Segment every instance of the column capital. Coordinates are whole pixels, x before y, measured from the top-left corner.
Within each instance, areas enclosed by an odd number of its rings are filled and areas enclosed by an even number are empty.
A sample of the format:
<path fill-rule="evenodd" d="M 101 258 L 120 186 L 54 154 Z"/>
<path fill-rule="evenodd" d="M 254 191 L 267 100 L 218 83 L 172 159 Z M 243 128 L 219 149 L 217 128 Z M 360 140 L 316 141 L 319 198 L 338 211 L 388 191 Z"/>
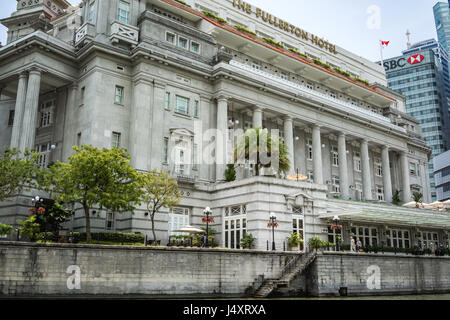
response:
<path fill-rule="evenodd" d="M 33 74 L 41 76 L 40 75 L 45 72 L 47 72 L 44 69 L 36 66 L 34 66 L 25 71 L 28 71 L 29 75 Z"/>
<path fill-rule="evenodd" d="M 345 138 L 346 137 L 346 133 L 343 132 L 339 132 L 338 135 L 338 137 L 344 137 Z"/>
<path fill-rule="evenodd" d="M 322 126 L 318 124 L 312 124 L 311 127 L 313 129 L 317 129 L 315 130 L 319 129 L 320 130 Z"/>
<path fill-rule="evenodd" d="M 228 101 L 230 98 L 229 96 L 221 95 L 217 96 L 215 96 L 214 99 L 216 99 L 219 103 L 219 101 L 223 101 L 228 102 Z"/>
<path fill-rule="evenodd" d="M 284 117 L 284 121 L 288 121 L 292 122 L 293 121 L 293 117 L 290 115 L 285 115 Z"/>
<path fill-rule="evenodd" d="M 23 71 L 19 73 L 19 79 L 28 77 L 28 72 L 27 71 Z"/>

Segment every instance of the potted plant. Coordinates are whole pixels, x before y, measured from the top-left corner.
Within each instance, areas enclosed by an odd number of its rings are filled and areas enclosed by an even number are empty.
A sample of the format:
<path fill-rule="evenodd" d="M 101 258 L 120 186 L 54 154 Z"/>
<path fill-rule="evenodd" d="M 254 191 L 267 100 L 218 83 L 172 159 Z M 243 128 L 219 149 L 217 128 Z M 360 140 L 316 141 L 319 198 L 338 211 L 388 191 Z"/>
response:
<path fill-rule="evenodd" d="M 248 233 L 247 232 L 241 240 L 241 247 L 244 249 L 252 249 L 254 245 L 256 238 L 254 238 L 252 234 Z"/>
<path fill-rule="evenodd" d="M 291 233 L 287 239 L 289 247 L 290 247 L 290 251 L 300 251 L 300 245 L 303 244 L 303 239 L 301 239 L 297 233 Z"/>
<path fill-rule="evenodd" d="M 310 248 L 316 251 L 319 249 L 321 249 L 323 247 L 323 243 L 321 239 L 319 237 L 315 236 L 316 237 L 311 238 L 308 243 Z"/>

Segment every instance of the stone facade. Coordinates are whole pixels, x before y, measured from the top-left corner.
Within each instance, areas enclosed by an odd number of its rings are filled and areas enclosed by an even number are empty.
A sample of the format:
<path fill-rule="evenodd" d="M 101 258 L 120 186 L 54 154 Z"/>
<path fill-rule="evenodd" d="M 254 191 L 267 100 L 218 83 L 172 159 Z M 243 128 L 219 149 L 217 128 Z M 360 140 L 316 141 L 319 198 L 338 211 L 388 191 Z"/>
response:
<path fill-rule="evenodd" d="M 73 151 L 71 146 L 89 144 L 99 147 L 123 146 L 131 154 L 133 166 L 140 170 L 159 169 L 172 172 L 184 195 L 178 209 L 158 213 L 155 221 L 158 238 L 167 241 L 172 231 L 186 223 L 200 226 L 203 208 L 212 207 L 219 242 L 225 247 L 238 248 L 240 239 L 246 231 L 257 235 L 257 249 L 264 249 L 272 239 L 267 224 L 270 211 L 278 214 L 280 225 L 275 234 L 278 251 L 289 232 L 299 232 L 306 240 L 316 235 L 326 240 L 330 220 L 319 218 L 333 209 L 327 198 L 389 202 L 395 190 L 401 190 L 404 202 L 411 201 L 411 186 L 419 186 L 426 202 L 430 200 L 429 182 L 425 167 L 431 153 L 421 136 L 415 119 L 405 114 L 405 98 L 385 88 L 386 80 L 382 67 L 338 47 L 333 52 L 257 18 L 254 13 L 249 15 L 232 1 L 201 0 L 189 2 L 191 8 L 170 0 L 124 1 L 109 0 L 83 1 L 79 7 L 69 7 L 67 3 L 55 0 L 55 5 L 63 5 L 63 11 L 56 15 L 45 15 L 49 1 L 32 9 L 44 11 L 44 16 L 31 16 L 32 27 L 16 33 L 16 24 L 27 17 L 28 9 L 19 7 L 3 24 L 10 26 L 8 44 L 0 49 L 0 146 L 35 148 L 41 153 L 40 164 L 44 166 L 57 161 L 66 161 Z M 308 176 L 307 182 L 288 182 L 284 174 L 271 178 L 255 178 L 255 169 L 248 165 L 237 166 L 237 182 L 223 183 L 226 158 L 236 144 L 232 130 L 261 127 L 279 131 L 287 146 L 292 167 L 286 174 L 297 172 Z M 139 207 L 135 214 L 120 215 L 92 208 L 92 231 L 142 232 L 151 236 L 151 227 L 144 209 Z M 0 221 L 15 224 L 26 216 L 26 207 L 31 205 L 30 194 L 22 194 L 0 205 Z M 76 232 L 84 229 L 84 213 L 75 206 L 75 217 L 66 227 Z M 285 50 L 268 44 L 264 34 L 284 44 Z M 229 23 L 223 24 L 205 14 L 205 10 L 225 18 Z M 253 37 L 233 26 L 239 23 L 259 36 Z M 295 48 L 311 57 L 304 60 L 286 48 Z M 331 67 L 323 68 L 311 59 L 317 58 Z M 358 77 L 369 80 L 370 86 L 354 80 Z M 334 69 L 350 71 L 351 77 L 344 76 Z M 418 170 L 410 172 L 411 162 Z M 47 29 L 37 22 L 43 19 Z"/>

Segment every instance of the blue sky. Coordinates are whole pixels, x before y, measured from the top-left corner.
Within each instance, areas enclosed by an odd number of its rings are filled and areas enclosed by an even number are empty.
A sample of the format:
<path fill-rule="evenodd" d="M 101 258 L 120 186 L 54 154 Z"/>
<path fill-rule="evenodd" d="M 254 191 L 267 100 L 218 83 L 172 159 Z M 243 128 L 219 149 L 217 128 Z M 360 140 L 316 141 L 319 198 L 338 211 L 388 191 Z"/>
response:
<path fill-rule="evenodd" d="M 400 55 L 402 50 L 406 49 L 406 29 L 411 30 L 411 43 L 437 37 L 436 33 L 432 7 L 439 1 L 433 0 L 294 0 L 248 0 L 252 4 L 308 31 L 324 38 L 356 54 L 373 61 L 380 60 L 379 39 L 391 41 L 390 46 L 384 50 L 384 59 Z M 16 8 L 17 0 L 0 0 L 0 19 L 9 16 Z M 6 42 L 6 29 L 2 26 L 0 30 L 0 40 L 4 45 Z M 78 4 L 79 0 L 69 0 L 72 4 Z"/>

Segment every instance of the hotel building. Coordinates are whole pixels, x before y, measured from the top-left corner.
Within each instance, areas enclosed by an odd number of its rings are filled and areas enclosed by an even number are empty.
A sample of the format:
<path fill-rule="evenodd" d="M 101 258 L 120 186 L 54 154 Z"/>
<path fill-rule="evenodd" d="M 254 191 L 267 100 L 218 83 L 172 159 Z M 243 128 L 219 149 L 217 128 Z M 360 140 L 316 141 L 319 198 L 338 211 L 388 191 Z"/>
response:
<path fill-rule="evenodd" d="M 290 233 L 297 232 L 307 240 L 315 236 L 335 241 L 340 232 L 331 230 L 334 216 L 338 215 L 343 226 L 343 239 L 347 244 L 351 235 L 360 237 L 364 244 L 410 247 L 419 242 L 428 245 L 428 240 L 448 244 L 450 215 L 391 205 L 393 194 L 398 190 L 403 201 L 410 202 L 414 191 L 424 193 L 424 201 L 431 201 L 428 166 L 431 150 L 423 140 L 418 120 L 406 114 L 405 98 L 388 88 L 384 68 L 371 62 L 271 14 L 242 1 L 216 0 L 177 1 L 167 0 L 89 0 L 73 8 L 64 0 L 18 1 L 17 11 L 1 22 L 8 27 L 8 43 L 0 51 L 0 145 L 38 149 L 43 167 L 58 160 L 65 161 L 73 153 L 72 145 L 90 144 L 100 147 L 124 146 L 132 156 L 132 165 L 140 170 L 157 169 L 171 171 L 180 186 L 183 198 L 178 207 L 158 213 L 156 225 L 158 238 L 165 242 L 174 230 L 187 224 L 201 227 L 204 207 L 212 208 L 217 239 L 222 247 L 239 248 L 242 236 L 247 232 L 256 236 L 256 248 L 265 250 L 268 242 L 272 242 L 272 231 L 267 226 L 270 213 L 276 213 L 279 226 L 275 231 L 276 246 L 279 251 Z M 225 182 L 226 156 L 236 143 L 227 129 L 244 129 L 253 127 L 278 130 L 288 149 L 291 166 L 290 174 L 298 172 L 307 176 L 307 181 L 289 181 L 283 176 L 256 176 L 251 165 L 237 166 L 237 181 Z M 91 222 L 93 231 L 139 232 L 151 235 L 151 226 L 145 210 L 120 215 L 96 209 L 92 213 Z M 0 221 L 13 224 L 26 215 L 30 196 L 19 195 L 8 202 L 3 203 L 0 210 Z M 81 232 L 84 227 L 84 216 L 80 209 L 68 226 Z M 220 132 L 222 136 L 208 136 L 209 131 Z"/>

